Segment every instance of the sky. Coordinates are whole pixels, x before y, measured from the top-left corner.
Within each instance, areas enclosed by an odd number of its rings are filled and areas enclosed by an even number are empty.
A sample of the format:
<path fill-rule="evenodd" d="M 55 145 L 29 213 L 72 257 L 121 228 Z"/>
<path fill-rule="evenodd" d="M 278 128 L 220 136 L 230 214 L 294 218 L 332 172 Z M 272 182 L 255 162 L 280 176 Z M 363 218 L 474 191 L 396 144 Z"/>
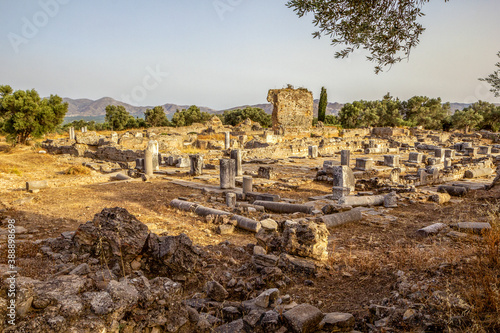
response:
<path fill-rule="evenodd" d="M 432 0 L 422 8 L 426 15 L 420 21 L 426 29 L 410 58 L 377 75 L 374 71 L 374 64 L 366 61 L 366 53 L 360 50 L 347 59 L 335 59 L 334 54 L 342 47 L 332 47 L 328 38 L 312 39 L 314 28 L 311 15 L 300 18 L 286 6 L 286 0 L 86 0 L 0 0 L 0 85 L 8 84 L 15 90 L 35 89 L 43 96 L 56 94 L 62 97 L 96 99 L 110 97 L 137 106 L 154 106 L 168 103 L 204 106 L 220 109 L 266 102 L 268 89 L 284 88 L 287 84 L 309 88 L 318 99 L 322 85 L 327 89 L 329 101 L 344 103 L 356 100 L 378 100 L 388 93 L 402 100 L 417 96 L 441 97 L 443 101 L 470 103 L 480 100 L 500 102 L 489 90 L 488 84 L 477 80 L 492 73 L 499 59 L 496 55 L 500 48 L 500 0 Z"/>

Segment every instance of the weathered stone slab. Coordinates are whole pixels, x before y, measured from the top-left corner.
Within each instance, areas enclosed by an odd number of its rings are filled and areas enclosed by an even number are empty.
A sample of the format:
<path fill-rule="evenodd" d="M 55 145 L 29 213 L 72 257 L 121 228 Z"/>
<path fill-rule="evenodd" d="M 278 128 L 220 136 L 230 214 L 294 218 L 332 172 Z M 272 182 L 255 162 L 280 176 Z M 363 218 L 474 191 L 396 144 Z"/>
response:
<path fill-rule="evenodd" d="M 349 332 L 353 330 L 355 323 L 355 319 L 353 315 L 348 313 L 341 313 L 336 312 L 332 313 L 327 313 L 321 322 L 319 328 L 326 332 Z"/>
<path fill-rule="evenodd" d="M 310 333 L 318 331 L 318 328 L 320 323 L 324 317 L 324 314 L 317 308 L 311 305 L 307 304 L 301 304 L 286 312 L 285 311 L 284 317 L 288 327 L 292 332 L 299 333 Z"/>
<path fill-rule="evenodd" d="M 483 232 L 491 229 L 491 227 L 490 223 L 486 222 L 460 222 L 451 226 L 454 227 L 460 230 L 466 230 L 471 231 L 475 233 L 481 233 Z"/>
<path fill-rule="evenodd" d="M 26 190 L 30 191 L 42 189 L 47 188 L 49 187 L 48 182 L 47 180 L 44 180 L 40 181 L 32 181 L 26 182 Z"/>
<path fill-rule="evenodd" d="M 431 225 L 430 225 L 421 229 L 417 230 L 417 235 L 423 237 L 429 236 L 430 235 L 439 233 L 442 230 L 448 227 L 446 224 L 442 223 L 436 223 Z"/>

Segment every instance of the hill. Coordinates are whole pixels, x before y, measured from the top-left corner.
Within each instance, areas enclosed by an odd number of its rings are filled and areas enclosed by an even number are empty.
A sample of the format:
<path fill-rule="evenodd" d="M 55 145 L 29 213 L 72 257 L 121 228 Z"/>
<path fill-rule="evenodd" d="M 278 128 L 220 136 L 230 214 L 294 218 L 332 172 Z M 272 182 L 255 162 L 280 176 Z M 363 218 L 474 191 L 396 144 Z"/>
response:
<path fill-rule="evenodd" d="M 65 119 L 71 121 L 81 119 L 103 119 L 106 113 L 105 109 L 107 105 L 120 105 L 125 107 L 129 113 L 135 117 L 143 117 L 146 110 L 155 106 L 134 106 L 114 99 L 109 97 L 104 97 L 98 100 L 84 99 L 79 99 L 63 98 L 63 101 L 68 103 L 68 112 Z M 225 111 L 237 109 L 242 109 L 246 107 L 262 108 L 266 113 L 271 114 L 273 109 L 272 104 L 268 103 L 263 104 L 243 105 L 222 110 L 217 110 L 203 106 L 198 106 L 202 112 L 206 112 L 214 114 L 221 114 Z M 168 118 L 171 118 L 174 113 L 178 110 L 186 109 L 191 105 L 180 105 L 168 103 L 162 105 L 166 112 Z M 328 102 L 326 115 L 332 114 L 337 116 L 344 104 L 336 102 Z M 453 112 L 464 109 L 470 105 L 466 103 L 450 103 L 450 107 Z M 317 116 L 319 100 L 317 98 L 314 102 L 314 116 Z"/>
<path fill-rule="evenodd" d="M 136 117 L 143 117 L 144 113 L 147 109 L 151 109 L 155 106 L 134 106 L 114 99 L 109 97 L 104 97 L 97 100 L 63 98 L 63 101 L 68 103 L 68 111 L 66 115 L 67 118 L 78 119 L 82 119 L 85 117 L 103 117 L 106 113 L 105 108 L 109 105 L 120 105 L 125 107 L 130 114 Z M 164 104 L 163 106 L 166 111 L 167 116 L 170 116 L 174 114 L 176 110 L 186 109 L 190 105 Z M 206 112 L 213 113 L 215 110 L 205 107 L 200 107 L 200 110 Z"/>

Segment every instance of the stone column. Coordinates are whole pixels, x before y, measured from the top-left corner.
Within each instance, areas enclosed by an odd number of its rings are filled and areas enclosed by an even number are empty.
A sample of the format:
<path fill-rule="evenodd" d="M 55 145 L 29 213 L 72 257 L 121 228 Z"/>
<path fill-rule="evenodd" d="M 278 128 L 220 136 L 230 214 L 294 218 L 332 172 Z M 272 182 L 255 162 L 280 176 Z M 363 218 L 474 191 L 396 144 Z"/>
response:
<path fill-rule="evenodd" d="M 229 193 L 226 193 L 226 205 L 229 207 L 234 208 L 236 205 L 236 194 L 231 192 L 227 192 Z"/>
<path fill-rule="evenodd" d="M 341 165 L 344 166 L 349 166 L 350 162 L 350 150 L 342 150 L 341 153 Z"/>
<path fill-rule="evenodd" d="M 145 153 L 144 166 L 144 171 L 146 175 L 150 177 L 153 176 L 153 154 L 150 150 L 146 149 Z"/>
<path fill-rule="evenodd" d="M 229 159 L 220 159 L 220 188 L 223 189 L 231 189 L 235 188 L 235 160 Z"/>
<path fill-rule="evenodd" d="M 229 132 L 225 132 L 225 149 L 229 149 L 230 147 L 230 134 Z"/>
<path fill-rule="evenodd" d="M 314 159 L 316 159 L 318 156 L 318 147 L 316 146 L 309 146 L 308 149 L 308 154 L 309 158 Z"/>
<path fill-rule="evenodd" d="M 190 161 L 190 175 L 194 176 L 198 176 L 202 174 L 203 160 L 203 156 L 198 154 L 194 155 L 189 155 Z"/>
<path fill-rule="evenodd" d="M 75 130 L 74 127 L 70 127 L 69 130 L 69 139 L 71 140 L 75 140 L 76 138 L 75 134 Z"/>
<path fill-rule="evenodd" d="M 253 191 L 252 187 L 253 179 L 251 176 L 244 176 L 243 179 L 243 193 L 249 193 Z"/>
<path fill-rule="evenodd" d="M 230 154 L 230 158 L 234 160 L 235 160 L 236 176 L 240 176 L 243 174 L 242 167 L 242 157 L 241 150 L 237 149 L 233 149 L 235 150 L 231 150 Z"/>
<path fill-rule="evenodd" d="M 151 151 L 153 158 L 153 170 L 157 171 L 158 169 L 159 171 L 159 159 L 158 161 L 159 153 L 158 142 L 155 140 L 151 140 L 148 142 L 147 149 L 147 150 Z"/>
<path fill-rule="evenodd" d="M 421 168 L 422 169 L 418 169 L 417 173 L 417 177 L 418 175 L 420 181 L 420 185 L 425 185 L 427 182 L 427 174 L 426 170 Z"/>

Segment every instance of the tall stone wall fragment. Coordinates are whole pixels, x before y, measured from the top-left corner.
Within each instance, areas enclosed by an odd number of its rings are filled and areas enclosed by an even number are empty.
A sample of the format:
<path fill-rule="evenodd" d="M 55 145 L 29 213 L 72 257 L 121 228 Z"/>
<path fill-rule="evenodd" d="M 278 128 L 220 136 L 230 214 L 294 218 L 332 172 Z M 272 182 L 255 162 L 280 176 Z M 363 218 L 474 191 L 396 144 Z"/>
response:
<path fill-rule="evenodd" d="M 301 88 L 297 89 L 286 88 L 284 89 L 275 89 L 269 90 L 268 94 L 267 101 L 273 104 L 272 123 L 274 131 L 283 128 L 303 128 L 307 129 L 312 126 L 313 114 L 313 105 L 314 105 L 312 93 L 306 89 Z"/>

